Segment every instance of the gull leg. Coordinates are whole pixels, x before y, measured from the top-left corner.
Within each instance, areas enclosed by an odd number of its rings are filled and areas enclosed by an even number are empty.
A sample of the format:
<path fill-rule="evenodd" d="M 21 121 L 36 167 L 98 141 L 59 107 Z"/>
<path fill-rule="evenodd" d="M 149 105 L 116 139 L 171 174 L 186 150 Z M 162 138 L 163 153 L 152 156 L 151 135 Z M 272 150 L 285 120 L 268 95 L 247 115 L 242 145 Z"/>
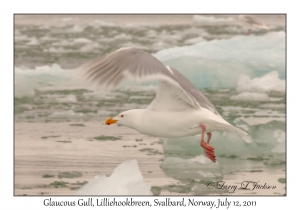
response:
<path fill-rule="evenodd" d="M 207 143 L 204 141 L 204 139 L 206 131 L 206 127 L 204 125 L 200 124 L 200 128 L 202 129 L 202 134 L 201 139 L 200 146 L 203 147 L 205 153 L 208 158 L 214 162 L 216 161 L 215 155 L 214 153 L 214 149 L 213 147 L 209 145 L 209 143 L 211 139 L 212 134 L 211 133 L 207 133 L 208 138 Z"/>
<path fill-rule="evenodd" d="M 208 138 L 207 143 L 208 145 L 210 141 L 212 136 L 212 135 L 211 131 L 210 133 L 207 133 Z"/>

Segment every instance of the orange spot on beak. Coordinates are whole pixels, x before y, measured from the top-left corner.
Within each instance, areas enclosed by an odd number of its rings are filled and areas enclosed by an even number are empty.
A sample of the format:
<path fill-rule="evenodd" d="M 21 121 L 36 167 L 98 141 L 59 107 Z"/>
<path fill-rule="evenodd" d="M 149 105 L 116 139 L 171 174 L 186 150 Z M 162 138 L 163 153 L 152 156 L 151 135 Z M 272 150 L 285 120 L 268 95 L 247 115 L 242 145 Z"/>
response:
<path fill-rule="evenodd" d="M 107 125 L 113 124 L 117 122 L 117 120 L 115 120 L 112 118 L 108 118 L 105 123 Z"/>

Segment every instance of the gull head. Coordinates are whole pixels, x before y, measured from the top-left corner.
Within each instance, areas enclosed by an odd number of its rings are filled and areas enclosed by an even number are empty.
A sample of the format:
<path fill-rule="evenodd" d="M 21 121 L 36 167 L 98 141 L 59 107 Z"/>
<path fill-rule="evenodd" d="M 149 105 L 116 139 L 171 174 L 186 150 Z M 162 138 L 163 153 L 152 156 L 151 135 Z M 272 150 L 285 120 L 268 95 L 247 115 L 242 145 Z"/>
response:
<path fill-rule="evenodd" d="M 134 126 L 138 123 L 138 119 L 139 121 L 141 114 L 142 116 L 142 110 L 144 109 L 132 109 L 134 110 L 129 110 L 121 113 L 116 116 L 117 117 L 112 118 L 108 118 L 105 123 L 107 125 L 115 124 L 115 123 L 129 127 L 136 127 Z"/>

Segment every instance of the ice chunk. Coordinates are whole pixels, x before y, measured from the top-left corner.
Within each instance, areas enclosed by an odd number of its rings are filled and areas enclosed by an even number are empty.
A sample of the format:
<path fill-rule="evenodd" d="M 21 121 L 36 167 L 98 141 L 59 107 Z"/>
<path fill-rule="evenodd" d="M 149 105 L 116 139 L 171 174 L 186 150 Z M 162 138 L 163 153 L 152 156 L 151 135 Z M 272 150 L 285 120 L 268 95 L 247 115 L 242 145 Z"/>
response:
<path fill-rule="evenodd" d="M 247 75 L 252 78 L 260 77 L 271 72 L 278 72 L 267 76 L 260 81 L 265 82 L 259 84 L 259 90 L 266 91 L 274 90 L 279 91 L 285 91 L 284 87 L 285 69 L 285 32 L 271 32 L 261 36 L 237 36 L 229 39 L 225 39 L 208 41 L 203 41 L 194 45 L 179 47 L 175 47 L 162 50 L 153 55 L 160 60 L 166 65 L 173 67 L 182 73 L 194 84 L 200 89 L 205 88 L 213 89 L 228 88 L 236 88 L 241 75 Z"/>
<path fill-rule="evenodd" d="M 77 99 L 75 95 L 69 95 L 63 98 L 56 98 L 56 102 L 57 101 L 61 103 L 76 102 L 77 102 Z"/>
<path fill-rule="evenodd" d="M 31 39 L 26 35 L 16 35 L 14 38 L 15 41 L 27 41 Z"/>
<path fill-rule="evenodd" d="M 253 143 L 248 145 L 250 150 L 250 148 L 251 148 L 257 152 L 269 152 L 273 149 L 278 145 L 282 143 L 284 143 L 285 137 L 285 131 L 284 133 L 285 128 L 285 124 L 286 123 L 274 120 L 265 124 L 262 124 L 251 126 L 248 132 L 251 137 L 252 137 L 253 141 Z"/>
<path fill-rule="evenodd" d="M 285 148 L 285 143 L 281 143 L 277 145 L 271 150 L 271 151 L 275 153 L 285 153 L 286 147 Z"/>
<path fill-rule="evenodd" d="M 276 129 L 274 132 L 273 136 L 278 139 L 276 140 L 280 143 L 285 141 L 285 132 L 279 129 Z"/>
<path fill-rule="evenodd" d="M 68 30 L 68 32 L 73 33 L 79 33 L 84 31 L 84 27 L 82 26 L 77 25 L 73 25 L 73 27 L 72 28 Z"/>
<path fill-rule="evenodd" d="M 213 16 L 201 15 L 194 15 L 193 18 L 193 22 L 198 23 L 196 24 L 206 25 L 210 25 L 223 24 L 230 23 L 234 21 L 235 21 L 235 19 L 231 17 L 225 18 L 217 18 Z"/>
<path fill-rule="evenodd" d="M 201 37 L 194 37 L 196 38 L 192 38 L 185 41 L 185 44 L 189 44 L 187 45 L 192 44 L 193 44 L 205 41 L 207 41 Z"/>
<path fill-rule="evenodd" d="M 82 52 L 87 52 L 92 51 L 96 48 L 98 48 L 101 46 L 97 43 L 89 43 L 87 44 L 82 47 L 81 47 L 79 51 Z"/>
<path fill-rule="evenodd" d="M 72 110 L 67 110 L 69 111 L 55 112 L 54 113 L 50 115 L 50 117 L 57 118 L 80 118 L 85 114 L 81 113 L 76 113 Z"/>
<path fill-rule="evenodd" d="M 188 56 L 200 58 L 205 58 L 210 60 L 221 61 L 221 60 L 226 61 L 233 60 L 239 62 L 243 62 L 257 66 L 263 63 L 271 69 L 279 65 L 282 67 L 281 71 L 284 72 L 285 70 L 285 32 L 271 32 L 267 34 L 262 36 L 237 36 L 229 39 L 215 40 L 202 42 L 191 46 L 176 47 L 162 50 L 153 55 L 163 61 L 175 59 L 184 56 Z"/>
<path fill-rule="evenodd" d="M 97 19 L 94 21 L 93 21 L 90 25 L 95 28 L 106 27 L 113 27 L 118 25 L 116 24 L 111 22 L 107 22 Z"/>
<path fill-rule="evenodd" d="M 64 90 L 67 87 L 73 87 L 77 89 L 82 87 L 82 84 L 84 87 L 84 83 L 80 83 L 75 80 L 75 72 L 73 71 L 62 69 L 58 64 L 54 64 L 50 66 L 38 66 L 33 69 L 27 68 L 21 68 L 15 67 L 15 97 L 26 97 L 24 96 L 30 97 L 36 95 L 34 90 L 43 87 L 50 87 L 57 88 L 62 85 Z"/>
<path fill-rule="evenodd" d="M 16 74 L 15 75 L 15 97 L 18 98 L 27 97 L 31 97 L 35 95 L 35 93 L 34 89 L 36 86 L 37 85 L 33 84 L 31 80 L 22 75 Z"/>
<path fill-rule="evenodd" d="M 272 91 L 285 92 L 285 80 L 280 79 L 277 71 L 273 71 L 259 78 L 255 78 L 251 80 L 249 76 L 247 75 L 241 75 L 238 80 L 237 89 L 237 90 L 241 92 L 245 91 L 258 92 L 265 92 Z"/>
<path fill-rule="evenodd" d="M 241 93 L 237 95 L 231 96 L 230 98 L 231 100 L 248 101 L 268 101 L 269 99 L 268 95 L 264 93 L 254 93 L 248 92 L 244 92 L 242 93 Z"/>
<path fill-rule="evenodd" d="M 76 38 L 75 40 L 74 38 L 74 43 L 91 43 L 92 41 L 92 40 L 85 38 Z"/>
<path fill-rule="evenodd" d="M 56 48 L 52 47 L 51 47 L 47 50 L 48 49 L 44 49 L 44 52 L 48 52 L 47 51 L 51 53 L 65 53 L 69 51 L 67 50 L 66 50 L 61 47 Z"/>
<path fill-rule="evenodd" d="M 101 175 L 96 177 L 77 191 L 74 195 L 152 195 L 150 188 L 143 180 L 143 177 L 139 169 L 138 165 L 137 160 L 127 160 L 123 162 L 115 168 L 111 176 L 107 177 L 105 175 Z"/>
<path fill-rule="evenodd" d="M 113 38 L 116 40 L 131 40 L 132 38 L 132 36 L 124 33 L 120 33 L 122 34 L 118 34 Z"/>
<path fill-rule="evenodd" d="M 36 37 L 34 37 L 29 40 L 31 41 L 25 44 L 29 45 L 39 45 L 40 43 Z"/>
<path fill-rule="evenodd" d="M 284 104 L 263 104 L 258 107 L 264 108 L 268 108 L 275 109 L 284 108 L 287 106 Z"/>
<path fill-rule="evenodd" d="M 201 89 L 206 88 L 212 89 L 229 88 L 236 88 L 238 83 L 239 90 L 245 92 L 262 92 L 274 90 L 284 92 L 285 88 L 285 32 L 274 32 L 259 36 L 238 36 L 228 39 L 205 41 L 207 32 L 200 28 L 191 28 L 183 31 L 178 35 L 170 34 L 171 32 L 165 32 L 164 40 L 171 36 L 175 41 L 181 37 L 187 37 L 186 44 L 202 41 L 198 44 L 180 47 L 176 47 L 162 50 L 153 55 L 165 64 L 173 67 L 182 73 L 197 87 Z M 82 45 L 77 49 L 81 52 L 88 52 L 100 50 L 102 46 L 95 42 L 90 42 L 91 39 L 80 38 L 53 42 L 49 46 L 44 48 L 45 52 L 62 53 L 70 52 L 69 46 L 79 43 Z M 126 46 L 144 48 L 138 41 L 129 39 L 130 37 L 123 33 L 117 32 L 109 38 L 100 37 L 101 40 L 108 39 L 113 40 L 114 36 L 123 39 L 128 39 L 128 42 L 122 42 L 119 47 Z M 48 66 L 46 71 L 32 71 L 30 78 L 26 75 L 33 83 L 40 83 L 40 77 L 42 73 L 45 76 L 51 72 L 55 74 L 59 72 L 52 66 Z M 159 40 L 147 48 L 153 49 L 172 46 L 174 45 L 169 42 Z M 68 78 L 62 75 L 68 71 L 60 71 L 61 79 L 65 79 L 64 84 L 68 84 Z M 159 34 L 153 30 L 150 30 L 148 35 Z M 53 76 L 46 79 L 52 84 Z M 125 83 L 126 81 L 121 85 L 129 85 L 138 83 Z M 152 83 L 147 83 L 142 83 L 143 87 Z M 29 71 L 24 71 L 24 76 Z M 242 74 L 247 76 L 240 77 Z M 21 74 L 19 71 L 15 74 Z M 32 70 L 40 70 L 38 69 L 29 69 Z M 269 74 L 266 73 L 273 72 Z"/>

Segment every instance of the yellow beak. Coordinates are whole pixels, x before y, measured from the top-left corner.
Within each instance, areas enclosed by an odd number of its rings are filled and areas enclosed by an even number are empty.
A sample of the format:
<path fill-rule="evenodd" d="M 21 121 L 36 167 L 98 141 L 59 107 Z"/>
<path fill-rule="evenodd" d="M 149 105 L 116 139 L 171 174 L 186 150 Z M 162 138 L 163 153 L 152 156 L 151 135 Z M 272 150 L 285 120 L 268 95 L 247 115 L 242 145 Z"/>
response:
<path fill-rule="evenodd" d="M 108 118 L 105 123 L 107 125 L 113 124 L 117 122 L 118 121 L 112 118 Z"/>

